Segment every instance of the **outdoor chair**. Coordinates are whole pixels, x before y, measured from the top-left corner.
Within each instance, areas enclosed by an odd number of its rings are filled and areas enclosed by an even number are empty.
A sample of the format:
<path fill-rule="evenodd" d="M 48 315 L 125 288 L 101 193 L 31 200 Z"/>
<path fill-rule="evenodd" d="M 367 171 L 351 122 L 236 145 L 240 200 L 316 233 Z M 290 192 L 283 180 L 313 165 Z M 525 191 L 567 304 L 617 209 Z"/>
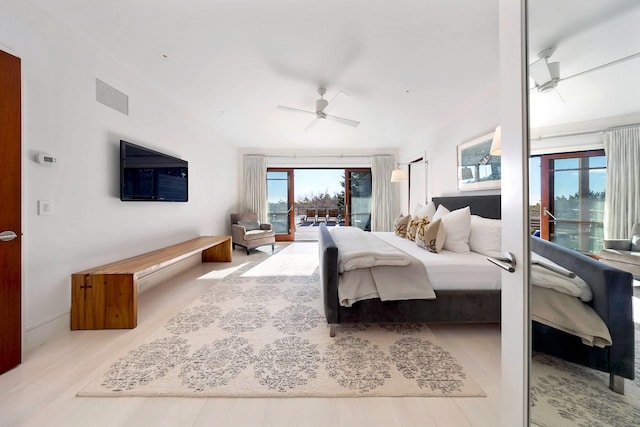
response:
<path fill-rule="evenodd" d="M 337 223 L 339 218 L 339 210 L 337 209 L 329 209 L 328 212 L 327 222 L 332 222 Z"/>
<path fill-rule="evenodd" d="M 304 221 L 306 223 L 312 223 L 312 224 L 316 222 L 316 210 L 314 209 L 306 209 L 306 213 Z"/>
<path fill-rule="evenodd" d="M 327 210 L 325 209 L 318 209 L 317 212 L 317 221 L 322 222 L 326 222 L 327 220 Z"/>

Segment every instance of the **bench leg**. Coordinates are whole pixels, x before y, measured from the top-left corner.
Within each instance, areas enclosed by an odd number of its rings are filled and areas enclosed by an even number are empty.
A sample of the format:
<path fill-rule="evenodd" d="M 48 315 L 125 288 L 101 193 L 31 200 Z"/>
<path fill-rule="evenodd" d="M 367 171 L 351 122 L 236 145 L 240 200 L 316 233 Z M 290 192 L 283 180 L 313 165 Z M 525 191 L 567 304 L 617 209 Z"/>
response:
<path fill-rule="evenodd" d="M 329 331 L 330 337 L 335 337 L 336 335 L 336 324 L 329 324 L 330 332 Z"/>
<path fill-rule="evenodd" d="M 612 374 L 610 374 L 610 389 L 615 392 L 619 394 L 624 395 L 624 379 L 623 377 Z"/>

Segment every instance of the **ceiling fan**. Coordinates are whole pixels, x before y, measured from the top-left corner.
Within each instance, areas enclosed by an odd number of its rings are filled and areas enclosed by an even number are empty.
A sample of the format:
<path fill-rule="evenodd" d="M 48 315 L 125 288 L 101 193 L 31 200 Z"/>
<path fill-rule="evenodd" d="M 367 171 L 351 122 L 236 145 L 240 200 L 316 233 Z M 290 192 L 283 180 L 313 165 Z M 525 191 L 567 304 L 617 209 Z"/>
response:
<path fill-rule="evenodd" d="M 532 63 L 529 67 L 529 76 L 533 79 L 535 84 L 534 88 L 540 93 L 547 93 L 553 90 L 557 91 L 556 87 L 560 81 L 560 62 L 549 62 L 549 59 L 555 51 L 556 47 L 551 47 L 538 52 L 538 60 Z"/>
<path fill-rule="evenodd" d="M 327 114 L 333 106 L 335 100 L 338 95 L 343 94 L 349 96 L 346 92 L 340 91 L 334 96 L 331 101 L 328 101 L 323 98 L 326 92 L 326 88 L 321 87 L 317 90 L 320 95 L 320 99 L 316 100 L 315 112 L 279 105 L 276 107 L 281 110 L 316 115 L 315 119 L 305 128 L 305 132 L 315 126 L 320 119 L 328 119 L 348 126 L 357 127 L 360 123 L 360 122 L 332 115 Z"/>
<path fill-rule="evenodd" d="M 538 53 L 538 60 L 529 65 L 529 75 L 534 81 L 535 85 L 530 89 L 536 89 L 540 93 L 547 93 L 555 90 L 558 95 L 564 101 L 557 88 L 559 82 L 603 68 L 638 57 L 640 56 L 640 52 L 635 53 L 619 59 L 606 63 L 597 66 L 565 77 L 560 77 L 560 62 L 549 62 L 549 58 L 552 56 L 556 49 L 555 47 L 550 47 L 543 50 Z"/>

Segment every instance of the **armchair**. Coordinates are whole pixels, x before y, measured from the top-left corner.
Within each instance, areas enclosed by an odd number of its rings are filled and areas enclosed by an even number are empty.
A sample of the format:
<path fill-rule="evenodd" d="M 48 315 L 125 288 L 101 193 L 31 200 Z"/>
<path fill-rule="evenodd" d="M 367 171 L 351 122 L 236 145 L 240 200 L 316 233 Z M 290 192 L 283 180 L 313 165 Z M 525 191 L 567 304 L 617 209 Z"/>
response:
<path fill-rule="evenodd" d="M 257 213 L 232 213 L 230 216 L 232 236 L 232 248 L 235 249 L 236 245 L 245 248 L 248 256 L 251 249 L 266 245 L 271 245 L 273 253 L 275 244 L 275 233 L 270 224 L 259 222 Z"/>
<path fill-rule="evenodd" d="M 599 254 L 601 261 L 618 268 L 632 273 L 636 280 L 640 280 L 640 223 L 635 223 L 632 228 L 630 239 L 604 239 L 604 247 Z"/>

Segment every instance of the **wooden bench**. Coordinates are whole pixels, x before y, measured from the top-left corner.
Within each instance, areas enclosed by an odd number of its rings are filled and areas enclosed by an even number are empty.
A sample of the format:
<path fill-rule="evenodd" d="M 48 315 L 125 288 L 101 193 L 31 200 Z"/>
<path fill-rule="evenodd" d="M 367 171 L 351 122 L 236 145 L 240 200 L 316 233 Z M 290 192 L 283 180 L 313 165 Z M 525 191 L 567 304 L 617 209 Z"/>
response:
<path fill-rule="evenodd" d="M 72 274 L 71 323 L 71 330 L 94 329 L 111 329 L 136 328 L 137 321 L 138 280 L 152 273 L 176 263 L 200 252 L 202 257 L 202 262 L 232 262 L 232 247 L 231 236 L 204 236 L 140 255 Z"/>

